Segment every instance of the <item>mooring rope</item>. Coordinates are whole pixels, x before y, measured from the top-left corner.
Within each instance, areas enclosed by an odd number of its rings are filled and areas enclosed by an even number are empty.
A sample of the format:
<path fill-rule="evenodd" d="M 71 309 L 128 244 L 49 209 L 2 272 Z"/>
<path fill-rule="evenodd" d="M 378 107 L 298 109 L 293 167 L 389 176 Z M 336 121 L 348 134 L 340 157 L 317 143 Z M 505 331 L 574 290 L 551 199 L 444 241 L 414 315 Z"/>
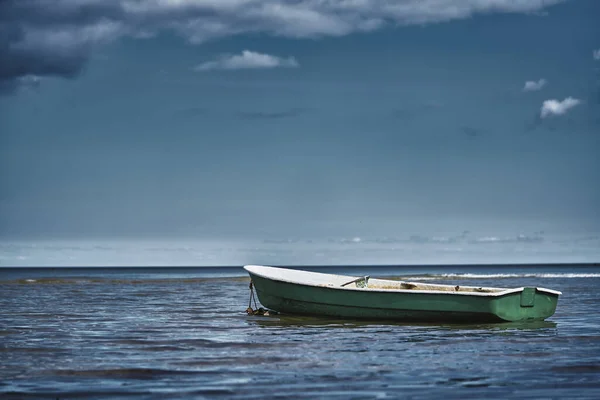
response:
<path fill-rule="evenodd" d="M 253 315 L 270 316 L 273 311 L 266 310 L 261 307 L 259 308 L 257 304 L 256 297 L 254 293 L 254 290 L 252 280 L 249 285 L 250 293 L 250 295 L 248 307 L 246 311 L 248 315 Z M 254 303 L 254 305 L 255 309 L 252 308 L 252 303 Z"/>
<path fill-rule="evenodd" d="M 254 293 L 253 285 L 252 280 L 249 285 L 250 293 L 250 295 L 248 309 L 252 310 L 252 302 L 254 302 L 254 307 L 258 309 L 257 304 Z"/>

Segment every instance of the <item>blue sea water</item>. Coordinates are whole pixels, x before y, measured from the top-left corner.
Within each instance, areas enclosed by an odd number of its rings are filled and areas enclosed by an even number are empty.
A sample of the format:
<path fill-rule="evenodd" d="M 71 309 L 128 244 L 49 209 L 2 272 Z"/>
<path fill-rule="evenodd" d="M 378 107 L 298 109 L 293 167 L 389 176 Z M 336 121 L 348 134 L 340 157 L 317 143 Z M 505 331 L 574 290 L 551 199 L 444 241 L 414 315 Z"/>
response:
<path fill-rule="evenodd" d="M 354 275 L 391 276 L 453 284 L 503 287 L 540 286 L 563 291 L 555 315 L 544 322 L 460 325 L 438 324 L 411 324 L 278 315 L 268 316 L 247 316 L 249 278 L 241 268 L 0 268 L 0 399 L 181 398 L 416 398 L 600 398 L 600 266 L 578 265 L 544 266 L 398 266 L 313 267 L 309 269 Z"/>

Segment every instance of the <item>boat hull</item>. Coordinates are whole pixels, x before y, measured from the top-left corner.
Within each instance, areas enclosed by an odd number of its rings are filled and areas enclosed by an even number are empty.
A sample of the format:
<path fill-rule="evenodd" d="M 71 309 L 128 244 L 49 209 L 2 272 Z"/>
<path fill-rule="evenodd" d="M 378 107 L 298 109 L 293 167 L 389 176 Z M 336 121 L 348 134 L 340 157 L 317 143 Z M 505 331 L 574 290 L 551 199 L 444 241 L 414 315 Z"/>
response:
<path fill-rule="evenodd" d="M 275 280 L 249 272 L 261 304 L 268 308 L 282 313 L 312 315 L 321 315 L 334 317 L 360 319 L 379 319 L 405 321 L 465 323 L 542 320 L 554 315 L 559 295 L 529 288 L 499 296 L 473 296 L 448 293 L 415 293 L 394 291 L 344 290 L 339 288 L 308 285 Z"/>

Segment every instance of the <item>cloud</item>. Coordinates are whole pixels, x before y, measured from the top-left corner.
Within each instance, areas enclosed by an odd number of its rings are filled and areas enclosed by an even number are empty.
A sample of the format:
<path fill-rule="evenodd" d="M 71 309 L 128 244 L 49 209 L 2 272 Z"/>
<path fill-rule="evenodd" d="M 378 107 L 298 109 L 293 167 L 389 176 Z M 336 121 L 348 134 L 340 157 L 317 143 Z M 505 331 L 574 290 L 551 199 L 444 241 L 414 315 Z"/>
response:
<path fill-rule="evenodd" d="M 542 78 L 537 81 L 526 81 L 524 86 L 522 90 L 526 92 L 531 91 L 537 91 L 541 90 L 544 86 L 546 86 L 547 82 L 546 80 Z"/>
<path fill-rule="evenodd" d="M 593 51 L 593 59 L 596 60 L 600 60 L 600 49 L 598 49 Z"/>
<path fill-rule="evenodd" d="M 470 138 L 474 138 L 483 134 L 483 130 L 482 129 L 469 126 L 464 126 L 461 128 L 461 132 L 465 135 Z"/>
<path fill-rule="evenodd" d="M 17 79 L 28 75 L 74 78 L 82 71 L 91 53 L 99 46 L 125 36 L 144 41 L 163 32 L 173 32 L 194 45 L 219 38 L 248 33 L 294 38 L 314 38 L 326 36 L 341 36 L 356 32 L 368 32 L 388 26 L 409 25 L 420 25 L 468 18 L 478 14 L 501 13 L 520 13 L 529 14 L 544 11 L 550 6 L 569 0 L 407 0 L 400 2 L 369 0 L 261 0 L 179 0 L 175 1 L 159 0 L 138 1 L 134 0 L 0 0 L 0 89 L 18 87 Z"/>
<path fill-rule="evenodd" d="M 357 244 L 362 242 L 363 240 L 359 237 L 353 237 L 351 238 L 344 238 L 340 240 L 340 243 L 345 244 Z"/>
<path fill-rule="evenodd" d="M 222 70 L 256 69 L 267 69 L 281 67 L 285 67 L 294 68 L 300 66 L 294 57 L 283 58 L 267 54 L 264 54 L 247 50 L 243 50 L 241 54 L 237 55 L 222 55 L 219 59 L 202 63 L 193 68 L 197 71 Z"/>
<path fill-rule="evenodd" d="M 26 76 L 21 76 L 17 79 L 20 85 L 30 87 L 39 87 L 41 80 L 42 79 L 38 76 L 34 75 L 24 75 Z"/>
<path fill-rule="evenodd" d="M 567 111 L 581 103 L 581 101 L 572 97 L 568 97 L 561 101 L 554 99 L 547 100 L 543 102 L 540 112 L 540 118 L 545 118 L 551 116 L 557 116 L 564 115 Z"/>
<path fill-rule="evenodd" d="M 42 78 L 36 75 L 22 75 L 11 81 L 4 81 L 0 80 L 0 94 L 5 93 L 12 93 L 16 90 L 21 88 L 38 89 L 41 84 Z"/>
<path fill-rule="evenodd" d="M 480 237 L 470 241 L 469 243 L 474 244 L 502 243 L 540 243 L 544 241 L 543 232 L 537 232 L 532 235 L 528 235 L 520 234 L 515 237 L 502 237 L 490 236 Z"/>
<path fill-rule="evenodd" d="M 435 236 L 431 237 L 418 235 L 414 235 L 410 236 L 409 241 L 413 243 L 453 243 L 457 241 L 457 238 L 453 237 Z"/>

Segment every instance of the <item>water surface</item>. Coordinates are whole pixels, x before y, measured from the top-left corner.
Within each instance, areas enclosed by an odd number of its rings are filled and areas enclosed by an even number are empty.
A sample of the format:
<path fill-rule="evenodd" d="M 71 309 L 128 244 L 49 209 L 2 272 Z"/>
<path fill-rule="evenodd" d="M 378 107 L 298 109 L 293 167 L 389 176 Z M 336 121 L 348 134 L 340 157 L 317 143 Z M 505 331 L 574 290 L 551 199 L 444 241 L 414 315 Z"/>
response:
<path fill-rule="evenodd" d="M 360 267 L 330 269 L 335 273 L 366 274 L 373 276 L 396 276 L 452 284 L 501 287 L 541 286 L 562 291 L 556 314 L 545 322 L 469 325 L 410 324 L 376 321 L 355 321 L 293 316 L 247 316 L 249 279 L 241 268 L 33 269 L 0 269 L 0 397 L 7 398 L 237 398 L 291 397 L 296 398 L 465 398 L 600 398 L 600 267 L 586 266 L 500 266 L 488 267 L 460 266 Z"/>

